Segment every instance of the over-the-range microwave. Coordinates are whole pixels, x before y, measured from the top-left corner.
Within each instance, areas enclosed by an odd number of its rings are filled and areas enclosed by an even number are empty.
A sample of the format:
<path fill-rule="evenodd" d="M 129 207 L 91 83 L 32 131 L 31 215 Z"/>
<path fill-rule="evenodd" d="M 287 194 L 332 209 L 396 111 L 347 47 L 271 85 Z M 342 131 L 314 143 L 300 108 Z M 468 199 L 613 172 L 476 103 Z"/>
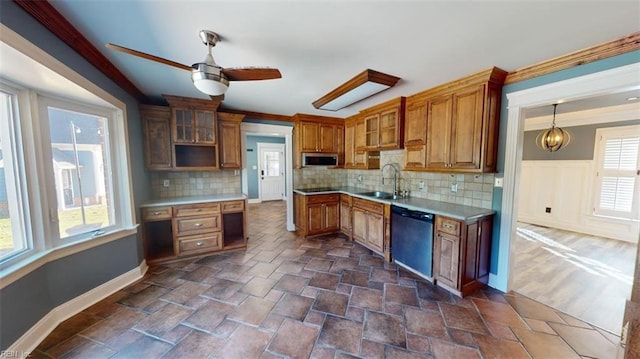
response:
<path fill-rule="evenodd" d="M 302 153 L 302 167 L 315 166 L 338 166 L 338 154 L 316 153 Z"/>

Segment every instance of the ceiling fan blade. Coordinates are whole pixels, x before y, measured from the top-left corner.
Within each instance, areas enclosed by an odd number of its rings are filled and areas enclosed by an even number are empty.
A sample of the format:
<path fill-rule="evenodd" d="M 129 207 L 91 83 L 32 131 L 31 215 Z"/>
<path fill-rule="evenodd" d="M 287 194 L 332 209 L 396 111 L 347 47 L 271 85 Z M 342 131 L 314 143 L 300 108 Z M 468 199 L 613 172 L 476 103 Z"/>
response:
<path fill-rule="evenodd" d="M 110 43 L 107 43 L 106 46 L 107 48 L 125 53 L 145 59 L 171 66 L 184 70 L 191 71 L 193 67 L 182 64 L 166 59 L 156 56 L 139 51 L 128 48 Z"/>
<path fill-rule="evenodd" d="M 282 77 L 280 72 L 278 69 L 270 68 L 248 67 L 246 68 L 229 68 L 221 70 L 225 74 L 229 81 L 245 81 L 262 80 L 277 79 Z"/>

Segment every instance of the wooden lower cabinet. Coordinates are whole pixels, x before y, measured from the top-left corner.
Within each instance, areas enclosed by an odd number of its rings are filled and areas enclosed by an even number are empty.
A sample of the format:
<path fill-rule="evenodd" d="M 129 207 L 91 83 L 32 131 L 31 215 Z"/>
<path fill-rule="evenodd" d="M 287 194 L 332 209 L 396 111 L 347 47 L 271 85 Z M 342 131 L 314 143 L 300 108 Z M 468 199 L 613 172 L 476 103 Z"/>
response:
<path fill-rule="evenodd" d="M 352 237 L 352 197 L 345 194 L 341 194 L 340 199 L 340 231 L 351 239 Z"/>
<path fill-rule="evenodd" d="M 148 207 L 142 208 L 143 230 L 143 237 L 145 252 L 145 258 L 148 263 L 161 262 L 188 256 L 205 254 L 223 250 L 246 247 L 246 235 L 245 200 L 238 200 L 234 201 L 199 203 L 195 204 L 168 206 Z"/>
<path fill-rule="evenodd" d="M 294 222 L 295 220 L 297 234 L 304 238 L 317 235 L 338 232 L 340 229 L 340 194 L 303 195 L 297 194 L 294 197 L 295 215 Z"/>
<path fill-rule="evenodd" d="M 493 221 L 493 214 L 469 221 L 463 221 L 442 216 L 436 216 L 434 235 L 433 275 L 436 284 L 460 296 L 466 296 L 484 285 L 488 282 Z"/>
<path fill-rule="evenodd" d="M 354 197 L 352 211 L 352 236 L 353 240 L 382 255 L 388 260 L 390 259 L 389 247 L 390 235 L 390 206 L 382 203 L 366 200 Z"/>

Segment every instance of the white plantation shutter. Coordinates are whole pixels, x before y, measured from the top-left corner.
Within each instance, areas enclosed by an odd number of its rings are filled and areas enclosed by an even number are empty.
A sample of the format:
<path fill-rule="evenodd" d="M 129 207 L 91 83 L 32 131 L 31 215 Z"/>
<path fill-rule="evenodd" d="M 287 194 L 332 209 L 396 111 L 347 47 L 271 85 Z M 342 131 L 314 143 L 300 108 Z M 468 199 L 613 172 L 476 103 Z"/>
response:
<path fill-rule="evenodd" d="M 638 219 L 639 173 L 640 166 L 639 162 L 640 152 L 640 126 L 625 126 L 616 128 L 598 129 L 596 133 L 597 172 L 596 181 L 596 197 L 594 209 L 595 214 L 632 219 Z"/>

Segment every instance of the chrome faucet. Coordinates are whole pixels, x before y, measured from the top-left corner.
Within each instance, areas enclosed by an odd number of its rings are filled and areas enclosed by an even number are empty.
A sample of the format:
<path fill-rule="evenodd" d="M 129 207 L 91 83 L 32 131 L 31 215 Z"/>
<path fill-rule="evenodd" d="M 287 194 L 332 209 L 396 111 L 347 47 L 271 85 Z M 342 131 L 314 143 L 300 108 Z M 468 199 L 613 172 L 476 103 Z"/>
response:
<path fill-rule="evenodd" d="M 385 180 L 384 173 L 384 169 L 388 166 L 389 166 L 394 170 L 394 174 L 393 181 L 394 179 L 393 188 L 393 194 L 395 195 L 399 195 L 398 182 L 398 172 L 397 164 L 393 163 L 388 163 L 383 166 L 381 170 L 382 174 L 382 185 L 384 185 L 384 178 Z"/>

